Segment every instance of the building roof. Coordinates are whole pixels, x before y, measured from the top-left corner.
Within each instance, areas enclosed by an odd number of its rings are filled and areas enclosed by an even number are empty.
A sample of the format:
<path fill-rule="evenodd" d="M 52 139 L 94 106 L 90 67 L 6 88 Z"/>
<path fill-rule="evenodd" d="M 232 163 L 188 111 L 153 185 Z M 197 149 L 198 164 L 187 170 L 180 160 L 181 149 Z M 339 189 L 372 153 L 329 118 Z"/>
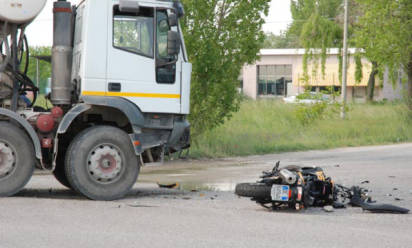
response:
<path fill-rule="evenodd" d="M 265 56 L 276 55 L 304 55 L 305 53 L 305 49 L 301 48 L 293 48 L 289 49 L 261 49 L 259 53 L 259 55 Z M 328 55 L 338 55 L 339 53 L 339 49 L 337 48 L 329 48 L 327 52 Z M 356 52 L 356 48 L 349 48 L 348 50 L 349 54 L 353 54 Z"/>

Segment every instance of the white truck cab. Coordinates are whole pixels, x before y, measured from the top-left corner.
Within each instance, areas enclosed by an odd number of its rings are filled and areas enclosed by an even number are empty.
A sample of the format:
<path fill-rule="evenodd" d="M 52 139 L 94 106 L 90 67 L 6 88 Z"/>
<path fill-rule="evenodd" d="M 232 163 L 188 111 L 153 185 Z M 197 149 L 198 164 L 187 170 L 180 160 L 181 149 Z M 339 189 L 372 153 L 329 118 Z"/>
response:
<path fill-rule="evenodd" d="M 189 63 L 179 22 L 184 13 L 182 4 L 177 0 L 84 0 L 77 7 L 64 0 L 54 2 L 53 54 L 40 58 L 52 63 L 51 92 L 47 97 L 54 106 L 34 107 L 39 90 L 27 75 L 29 56 L 28 38 L 23 34 L 25 29 L 44 7 L 46 0 L 5 0 L 0 10 L 0 197 L 13 195 L 22 189 L 32 176 L 34 167 L 50 171 L 61 184 L 95 200 L 112 200 L 122 198 L 136 182 L 141 166 L 147 163 L 162 162 L 165 155 L 180 152 L 190 147 L 190 125 L 187 119 L 190 109 L 190 84 L 192 67 Z"/>
<path fill-rule="evenodd" d="M 142 112 L 153 113 L 189 114 L 190 83 L 191 65 L 188 61 L 184 45 L 180 47 L 178 54 L 174 56 L 167 55 L 168 31 L 176 31 L 180 36 L 180 40 L 184 41 L 177 22 L 172 26 L 169 22 L 169 17 L 174 7 L 173 1 L 138 1 L 138 12 L 122 12 L 119 7 L 119 1 L 88 0 L 81 3 L 77 9 L 74 42 L 73 69 L 72 79 L 79 83 L 79 89 L 80 96 L 109 96 L 122 97 L 135 104 Z"/>

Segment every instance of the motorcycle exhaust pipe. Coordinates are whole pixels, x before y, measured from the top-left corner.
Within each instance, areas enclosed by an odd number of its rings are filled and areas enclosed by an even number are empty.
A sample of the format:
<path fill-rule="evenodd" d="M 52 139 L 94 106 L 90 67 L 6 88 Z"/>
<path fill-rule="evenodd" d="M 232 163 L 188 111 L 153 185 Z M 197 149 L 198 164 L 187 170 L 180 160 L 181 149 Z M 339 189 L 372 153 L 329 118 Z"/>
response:
<path fill-rule="evenodd" d="M 279 173 L 280 177 L 282 178 L 284 182 L 290 185 L 295 184 L 297 180 L 297 176 L 296 173 L 294 173 L 286 169 L 281 169 Z"/>

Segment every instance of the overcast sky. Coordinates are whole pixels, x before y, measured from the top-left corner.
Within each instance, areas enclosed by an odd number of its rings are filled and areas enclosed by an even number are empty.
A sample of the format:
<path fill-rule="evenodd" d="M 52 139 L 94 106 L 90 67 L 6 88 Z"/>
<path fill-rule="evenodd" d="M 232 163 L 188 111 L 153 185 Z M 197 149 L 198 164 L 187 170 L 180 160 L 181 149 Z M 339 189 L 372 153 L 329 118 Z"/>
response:
<path fill-rule="evenodd" d="M 43 11 L 32 24 L 28 27 L 27 31 L 27 35 L 29 39 L 30 46 L 52 46 L 52 10 L 53 0 L 48 0 L 46 6 Z M 290 11 L 290 0 L 272 0 L 271 5 L 269 16 L 266 19 L 267 22 L 264 26 L 264 31 L 279 34 L 280 31 L 285 30 L 292 19 Z M 71 2 L 77 4 L 81 0 L 72 0 Z"/>

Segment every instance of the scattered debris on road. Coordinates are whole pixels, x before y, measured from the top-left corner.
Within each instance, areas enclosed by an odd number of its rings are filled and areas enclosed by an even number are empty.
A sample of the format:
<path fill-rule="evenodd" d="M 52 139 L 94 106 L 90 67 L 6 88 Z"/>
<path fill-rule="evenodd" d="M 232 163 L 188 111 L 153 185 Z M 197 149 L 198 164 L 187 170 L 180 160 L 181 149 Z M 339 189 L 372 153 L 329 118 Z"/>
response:
<path fill-rule="evenodd" d="M 405 214 L 410 211 L 407 209 L 387 204 L 376 204 L 368 194 L 368 190 L 357 186 L 349 188 L 339 184 L 335 184 L 331 178 L 326 176 L 322 168 L 318 167 L 310 167 L 288 166 L 279 169 L 280 163 L 279 161 L 271 172 L 264 171 L 260 180 L 256 183 L 243 183 L 236 186 L 235 193 L 239 196 L 244 197 L 248 197 L 262 206 L 269 209 L 276 210 L 286 208 L 299 210 L 311 207 L 322 207 L 327 212 L 331 212 L 334 208 L 344 208 L 348 205 L 355 207 L 361 207 L 363 210 L 375 213 L 396 213 Z M 369 181 L 363 181 L 361 184 L 369 183 Z"/>
<path fill-rule="evenodd" d="M 324 206 L 323 209 L 325 212 L 334 212 L 334 207 L 329 205 L 328 206 Z"/>
<path fill-rule="evenodd" d="M 136 204 L 127 204 L 127 206 L 135 208 L 151 208 L 156 207 L 158 206 L 153 206 L 138 204 L 134 203 Z"/>
<path fill-rule="evenodd" d="M 160 188 L 175 189 L 179 188 L 180 184 L 179 183 L 167 184 L 163 184 L 157 183 Z"/>

